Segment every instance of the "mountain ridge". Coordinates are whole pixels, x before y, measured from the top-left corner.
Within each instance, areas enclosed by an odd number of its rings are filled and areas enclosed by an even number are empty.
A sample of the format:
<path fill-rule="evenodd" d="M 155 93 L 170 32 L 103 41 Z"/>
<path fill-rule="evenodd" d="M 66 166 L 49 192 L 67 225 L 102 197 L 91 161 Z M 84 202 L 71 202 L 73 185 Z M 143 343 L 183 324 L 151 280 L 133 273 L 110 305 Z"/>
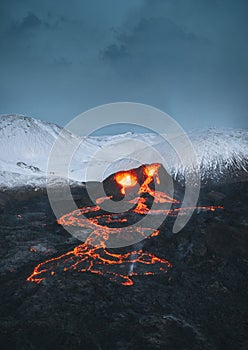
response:
<path fill-rule="evenodd" d="M 13 187 L 25 185 L 44 187 L 46 183 L 47 162 L 53 145 L 64 128 L 50 122 L 38 120 L 24 115 L 13 114 L 9 115 L 0 115 L 0 187 Z M 96 171 L 95 177 L 89 180 L 100 181 L 116 171 L 127 170 L 138 166 L 137 161 L 132 160 L 139 156 L 139 152 L 147 154 L 147 163 L 153 162 L 153 156 L 149 149 L 154 147 L 167 161 L 168 170 L 174 178 L 183 178 L 186 171 L 191 171 L 190 164 L 183 167 L 173 156 L 169 146 L 163 138 L 155 134 L 145 134 L 129 133 L 111 136 L 100 136 L 80 137 L 67 132 L 63 136 L 66 142 L 82 142 L 73 157 L 69 170 L 69 177 L 72 181 L 83 182 L 87 179 L 87 168 L 92 157 L 108 145 L 110 151 L 114 154 L 117 142 L 122 147 L 124 156 L 112 164 L 108 164 L 108 159 L 103 157 L 96 158 L 95 163 L 101 169 L 106 167 L 106 172 L 101 174 Z M 201 130 L 195 130 L 188 134 L 196 152 L 197 162 L 196 166 L 201 175 L 201 180 L 210 179 L 217 181 L 222 178 L 235 176 L 239 173 L 247 174 L 248 154 L 248 133 L 246 129 L 209 128 Z M 144 147 L 134 151 L 130 145 L 129 139 L 144 142 Z"/>

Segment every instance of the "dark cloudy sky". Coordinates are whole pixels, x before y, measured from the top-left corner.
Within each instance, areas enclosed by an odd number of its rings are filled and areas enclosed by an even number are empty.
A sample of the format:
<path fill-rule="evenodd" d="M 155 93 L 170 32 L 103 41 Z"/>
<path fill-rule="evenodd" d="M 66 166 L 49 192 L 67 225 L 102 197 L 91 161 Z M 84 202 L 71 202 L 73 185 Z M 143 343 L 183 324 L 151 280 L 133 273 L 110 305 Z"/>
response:
<path fill-rule="evenodd" d="M 248 0 L 70 0 L 53 1 L 49 0 L 0 0 L 0 113 L 20 113 L 55 122 L 62 125 L 81 112 L 101 104 L 119 101 L 132 101 L 150 104 L 167 112 L 187 129 L 205 126 L 224 126 L 247 127 L 248 111 Z"/>

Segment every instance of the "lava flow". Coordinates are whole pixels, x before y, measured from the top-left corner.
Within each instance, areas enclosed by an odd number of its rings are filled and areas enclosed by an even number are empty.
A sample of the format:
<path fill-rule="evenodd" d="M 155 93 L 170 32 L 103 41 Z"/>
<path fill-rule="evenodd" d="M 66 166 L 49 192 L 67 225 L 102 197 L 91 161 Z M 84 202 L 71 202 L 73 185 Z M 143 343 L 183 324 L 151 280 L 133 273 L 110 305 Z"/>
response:
<path fill-rule="evenodd" d="M 166 259 L 156 256 L 150 252 L 145 252 L 140 249 L 126 253 L 114 253 L 106 248 L 108 242 L 122 234 L 122 240 L 126 238 L 128 247 L 128 240 L 133 233 L 138 237 L 137 241 L 147 238 L 153 237 L 159 235 L 159 230 L 155 230 L 149 227 L 142 227 L 137 225 L 138 220 L 146 215 L 150 215 L 152 219 L 153 215 L 166 215 L 173 216 L 186 214 L 188 209 L 193 208 L 179 208 L 180 202 L 161 191 L 155 190 L 153 185 L 155 180 L 158 186 L 161 182 L 159 175 L 159 171 L 161 164 L 154 164 L 143 166 L 136 173 L 132 170 L 123 172 L 116 173 L 112 179 L 116 183 L 112 187 L 118 188 L 121 195 L 124 196 L 128 193 L 126 201 L 134 205 L 128 212 L 116 214 L 102 211 L 99 205 L 103 202 L 111 199 L 112 195 L 98 198 L 95 205 L 82 207 L 70 213 L 67 213 L 56 221 L 63 226 L 83 227 L 92 230 L 84 243 L 76 247 L 72 250 L 58 257 L 52 258 L 37 265 L 32 273 L 26 281 L 39 283 L 43 281 L 49 276 L 53 276 L 58 273 L 73 270 L 80 272 L 87 272 L 108 277 L 112 281 L 128 286 L 133 284 L 133 277 L 139 275 L 152 275 L 160 273 L 166 273 L 172 264 Z M 215 211 L 218 208 L 224 208 L 219 206 L 203 206 L 196 209 Z M 171 208 L 162 208 L 158 206 L 169 204 L 174 206 Z M 152 201 L 156 204 L 156 208 L 150 209 Z M 139 190 L 132 192 L 139 184 Z M 123 227 L 125 227 L 125 233 L 123 233 Z"/>

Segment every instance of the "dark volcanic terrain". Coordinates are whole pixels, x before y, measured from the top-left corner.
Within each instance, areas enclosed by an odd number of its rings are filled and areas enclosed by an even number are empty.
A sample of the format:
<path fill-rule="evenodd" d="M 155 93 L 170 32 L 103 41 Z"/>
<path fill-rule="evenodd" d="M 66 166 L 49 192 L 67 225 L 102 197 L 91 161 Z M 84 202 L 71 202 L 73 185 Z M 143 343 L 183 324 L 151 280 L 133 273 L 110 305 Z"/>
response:
<path fill-rule="evenodd" d="M 170 233 L 175 218 L 168 218 L 161 228 L 158 236 L 145 240 L 142 248 L 173 263 L 167 274 L 162 274 L 133 277 L 134 285 L 128 286 L 109 281 L 108 277 L 73 271 L 59 272 L 39 284 L 25 281 L 36 265 L 46 260 L 68 252 L 81 243 L 65 231 L 62 226 L 58 225 L 52 212 L 45 191 L 29 188 L 0 192 L 0 281 L 1 285 L 0 296 L 0 345 L 3 350 L 53 349 L 118 350 L 144 350 L 148 349 L 177 350 L 248 350 L 248 325 L 247 320 L 248 302 L 248 253 L 247 182 L 206 187 L 201 190 L 199 205 L 224 205 L 224 210 L 201 212 L 196 211 L 187 225 L 177 234 Z M 73 188 L 74 197 L 80 199 L 86 191 L 82 188 Z"/>

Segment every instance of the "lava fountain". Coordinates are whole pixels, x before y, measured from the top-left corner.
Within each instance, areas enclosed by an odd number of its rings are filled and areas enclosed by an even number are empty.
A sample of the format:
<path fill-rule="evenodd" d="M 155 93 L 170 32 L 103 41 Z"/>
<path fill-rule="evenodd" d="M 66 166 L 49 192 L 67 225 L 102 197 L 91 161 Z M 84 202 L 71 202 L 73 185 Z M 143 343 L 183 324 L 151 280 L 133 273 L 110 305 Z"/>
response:
<path fill-rule="evenodd" d="M 157 236 L 162 233 L 158 230 L 153 230 L 149 227 L 141 227 L 137 226 L 133 227 L 133 220 L 137 221 L 145 215 L 153 216 L 158 215 L 165 215 L 174 216 L 187 214 L 187 209 L 193 208 L 180 208 L 180 201 L 170 196 L 162 191 L 156 191 L 153 185 L 155 180 L 158 186 L 161 181 L 159 174 L 160 164 L 156 163 L 155 164 L 147 165 L 140 167 L 138 172 L 134 170 L 118 172 L 111 177 L 111 186 L 117 194 L 133 206 L 129 211 L 117 214 L 102 211 L 99 205 L 104 202 L 113 198 L 115 194 L 102 197 L 97 199 L 95 204 L 81 207 L 71 213 L 67 213 L 57 220 L 58 224 L 65 226 L 71 226 L 91 229 L 91 232 L 84 243 L 77 246 L 71 251 L 61 255 L 42 262 L 35 267 L 32 273 L 27 279 L 28 282 L 34 282 L 38 284 L 50 277 L 60 273 L 67 273 L 72 270 L 104 276 L 114 282 L 127 286 L 131 286 L 134 282 L 133 277 L 140 275 L 144 276 L 165 273 L 171 268 L 171 263 L 166 259 L 162 257 L 158 257 L 150 252 L 146 252 L 141 249 L 124 253 L 115 253 L 106 248 L 108 241 L 114 236 L 123 235 L 122 227 L 125 227 L 125 234 L 127 238 L 127 247 L 128 245 L 128 238 L 135 233 L 139 237 L 139 241 Z M 220 206 L 203 206 L 196 209 L 206 211 L 213 211 L 224 208 Z M 172 206 L 170 209 L 162 208 L 160 206 L 168 203 Z M 153 202 L 157 205 L 154 209 L 150 209 Z"/>

